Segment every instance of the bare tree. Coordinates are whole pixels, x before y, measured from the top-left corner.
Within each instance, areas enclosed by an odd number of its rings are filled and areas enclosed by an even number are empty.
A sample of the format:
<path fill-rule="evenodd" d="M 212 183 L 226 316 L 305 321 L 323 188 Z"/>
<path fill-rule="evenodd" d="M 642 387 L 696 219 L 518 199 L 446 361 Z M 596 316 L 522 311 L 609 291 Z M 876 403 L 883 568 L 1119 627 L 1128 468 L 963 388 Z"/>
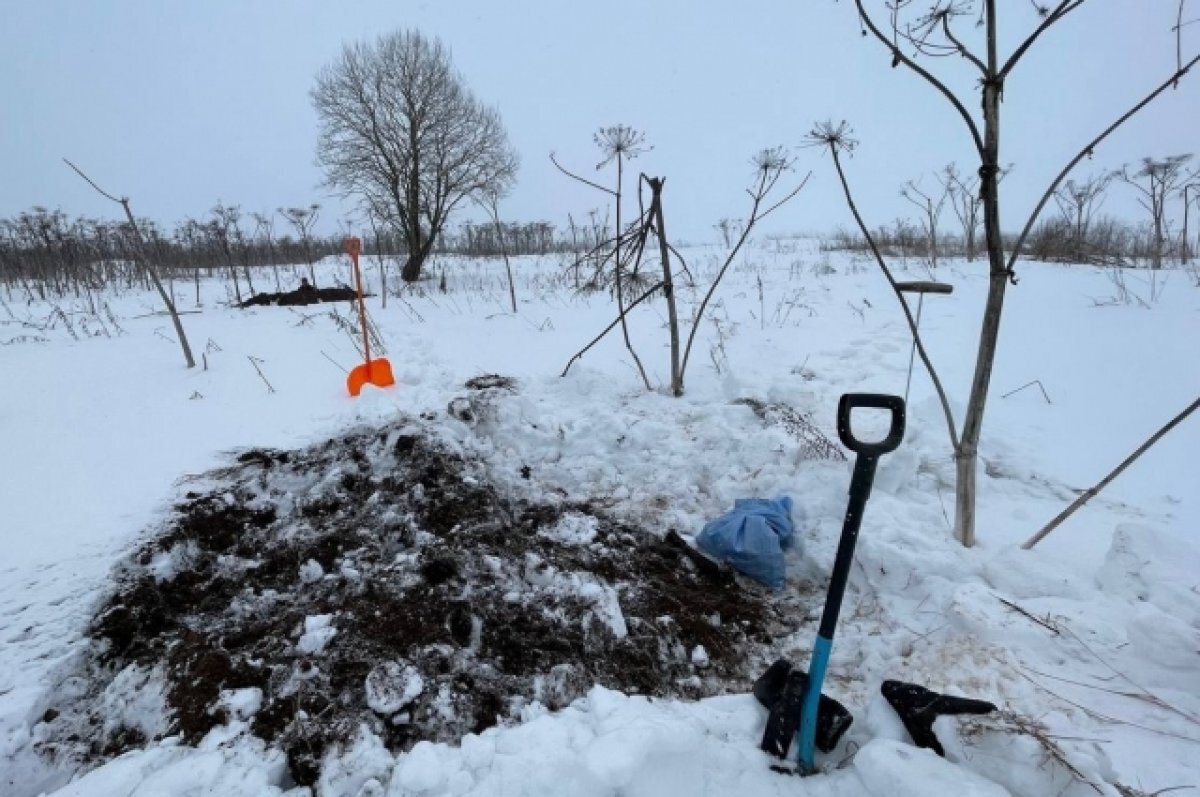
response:
<path fill-rule="evenodd" d="M 900 195 L 921 210 L 919 221 L 925 234 L 927 245 L 927 253 L 931 267 L 936 268 L 938 264 L 938 226 L 950 189 L 944 185 L 942 192 L 926 193 L 919 188 L 919 181 L 908 180 L 901 189 Z"/>
<path fill-rule="evenodd" d="M 1093 217 L 1103 204 L 1106 192 L 1112 180 L 1111 173 L 1092 176 L 1081 182 L 1069 179 L 1055 191 L 1053 197 L 1064 219 L 1070 227 L 1071 258 L 1079 262 L 1086 262 L 1092 256 L 1086 249 Z"/>
<path fill-rule="evenodd" d="M 722 218 L 714 227 L 721 232 L 722 242 L 725 248 L 731 248 L 734 240 L 740 231 L 741 223 L 740 219 Z"/>
<path fill-rule="evenodd" d="M 956 164 L 950 162 L 938 176 L 953 211 L 961 226 L 963 239 L 964 253 L 968 262 L 973 262 L 977 254 L 977 234 L 979 227 L 979 218 L 982 205 L 979 193 L 979 177 L 974 175 L 966 178 L 959 172 Z"/>
<path fill-rule="evenodd" d="M 1113 173 L 1115 177 L 1134 188 L 1138 193 L 1137 200 L 1150 215 L 1152 235 L 1150 256 L 1152 269 L 1161 269 L 1166 239 L 1166 208 L 1169 199 L 1180 191 L 1197 173 L 1187 171 L 1186 166 L 1193 156 L 1189 154 L 1181 154 L 1158 159 L 1147 157 L 1142 159 L 1140 167 L 1132 172 L 1128 165 Z"/>
<path fill-rule="evenodd" d="M 946 166 L 938 176 L 938 180 L 943 186 L 952 209 L 962 228 L 964 251 L 967 261 L 972 262 L 978 254 L 977 245 L 979 226 L 982 209 L 982 200 L 978 174 L 966 177 L 959 172 L 956 163 L 951 163 Z M 1013 170 L 1010 164 L 999 171 L 998 182 Z"/>
<path fill-rule="evenodd" d="M 279 208 L 278 212 L 295 229 L 301 240 L 305 257 L 309 272 L 310 283 L 315 287 L 317 284 L 311 246 L 313 228 L 319 216 L 320 206 L 315 203 L 305 208 L 299 207 Z"/>
<path fill-rule="evenodd" d="M 1180 80 L 1200 59 L 1183 60 L 1181 49 L 1175 69 L 1163 83 L 1152 89 L 1094 138 L 1084 144 L 1048 185 L 1007 253 L 1001 233 L 999 180 L 1001 172 L 1000 161 L 1001 102 L 1007 80 L 1033 46 L 1087 0 L 1054 0 L 1046 5 L 1035 3 L 1019 5 L 1035 16 L 1030 30 L 1005 59 L 999 53 L 998 0 L 933 0 L 932 8 L 911 18 L 907 13 L 911 2 L 881 2 L 890 21 L 881 25 L 866 7 L 870 0 L 853 0 L 864 35 L 873 37 L 886 51 L 894 68 L 902 65 L 922 79 L 949 103 L 963 124 L 979 162 L 980 192 L 983 209 L 982 222 L 989 265 L 989 280 L 974 371 L 960 435 L 946 402 L 942 401 L 956 460 L 956 535 L 965 546 L 974 546 L 976 482 L 978 448 L 997 346 L 1006 288 L 1016 281 L 1015 266 L 1030 233 L 1053 194 L 1079 162 L 1093 153 L 1109 135 Z M 980 113 L 977 117 L 963 100 L 925 65 L 937 58 L 954 57 L 977 77 Z M 840 145 L 831 125 L 829 131 L 814 130 L 813 139 L 836 153 Z M 970 47 L 963 33 L 971 37 L 982 56 Z M 896 293 L 906 313 L 910 315 L 902 294 Z M 871 234 L 855 213 L 865 236 Z M 931 363 L 922 355 L 926 368 L 933 374 Z M 849 189 L 843 174 L 843 182 L 849 200 Z M 1012 4 L 1005 4 L 1005 11 L 1013 11 Z"/>
<path fill-rule="evenodd" d="M 211 210 L 212 217 L 210 227 L 213 237 L 225 259 L 234 287 L 236 300 L 240 305 L 242 298 L 237 276 L 237 260 L 242 259 L 243 274 L 248 286 L 249 294 L 255 295 L 249 265 L 245 255 L 246 244 L 243 232 L 240 225 L 241 213 L 240 207 L 236 205 L 225 205 L 220 202 Z"/>
<path fill-rule="evenodd" d="M 272 267 L 274 277 L 276 293 L 282 290 L 274 242 L 274 226 L 275 222 L 273 214 L 253 212 L 251 216 L 255 224 L 255 237 L 262 237 L 265 243 L 269 265 Z"/>
<path fill-rule="evenodd" d="M 162 300 L 172 320 L 185 360 L 187 368 L 194 368 L 195 361 L 172 295 L 164 288 L 155 265 L 150 259 L 146 250 L 146 243 L 136 220 L 131 211 L 128 197 L 118 198 L 104 191 L 75 165 L 64 158 L 68 166 L 104 197 L 120 205 L 123 209 L 134 244 L 135 253 Z"/>
<path fill-rule="evenodd" d="M 407 244 L 407 259 L 400 275 L 405 281 L 414 282 L 451 213 L 463 202 L 489 190 L 502 194 L 515 177 L 518 159 L 508 140 L 498 112 L 478 102 L 451 63 L 449 52 L 437 38 L 428 38 L 413 29 L 346 46 L 338 59 L 320 72 L 311 96 L 320 121 L 318 161 L 324 167 L 328 185 L 346 194 L 357 194 L 371 213 L 391 223 Z"/>

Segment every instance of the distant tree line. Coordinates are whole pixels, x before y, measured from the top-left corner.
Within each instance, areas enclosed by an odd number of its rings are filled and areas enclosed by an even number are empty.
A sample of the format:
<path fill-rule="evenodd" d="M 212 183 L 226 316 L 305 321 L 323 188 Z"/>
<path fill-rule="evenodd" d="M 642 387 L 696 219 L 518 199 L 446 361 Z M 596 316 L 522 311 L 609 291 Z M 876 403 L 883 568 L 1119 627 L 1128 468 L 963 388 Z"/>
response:
<path fill-rule="evenodd" d="M 274 213 L 244 213 L 238 205 L 217 204 L 204 219 L 186 219 L 169 230 L 151 219 L 137 219 L 150 256 L 165 279 L 199 281 L 214 274 L 226 276 L 238 301 L 261 291 L 291 289 L 302 275 L 316 285 L 321 279 L 314 266 L 323 258 L 343 253 L 343 235 L 317 234 L 313 229 L 321 211 L 318 205 L 280 209 Z M 34 207 L 11 218 L 0 218 L 0 280 L 11 300 L 18 290 L 24 298 L 45 298 L 84 294 L 107 286 L 148 287 L 148 276 L 137 264 L 134 242 L 128 222 L 82 216 L 70 216 L 60 210 Z M 432 252 L 480 257 L 500 256 L 502 249 L 510 255 L 545 254 L 590 246 L 594 235 L 583 229 L 559 236 L 553 223 L 537 222 L 466 223 L 439 236 Z M 361 234 L 366 252 L 404 259 L 408 253 L 402 233 L 378 226 Z"/>
<path fill-rule="evenodd" d="M 1078 180 L 1067 180 L 1053 192 L 1052 201 L 1022 245 L 1022 256 L 1035 260 L 1110 265 L 1144 263 L 1156 270 L 1168 262 L 1190 263 L 1200 247 L 1200 233 L 1192 216 L 1200 207 L 1200 170 L 1188 168 L 1193 156 L 1189 154 L 1143 159 L 1138 163 Z M 885 255 L 920 258 L 936 268 L 939 257 L 964 257 L 970 261 L 980 255 L 980 205 L 978 176 L 964 177 L 953 163 L 935 175 L 936 183 L 922 188 L 919 180 L 906 181 L 899 194 L 919 210 L 917 221 L 901 217 L 871 233 Z M 1100 212 L 1114 184 L 1121 184 L 1146 212 L 1142 220 L 1131 222 Z M 839 230 L 830 241 L 831 248 L 866 251 L 869 245 L 862 234 Z M 958 228 L 950 233 L 942 222 L 948 207 Z M 1015 246 L 1016 236 L 1004 235 L 1005 247 Z M 1002 180 L 1010 167 L 1000 170 Z"/>

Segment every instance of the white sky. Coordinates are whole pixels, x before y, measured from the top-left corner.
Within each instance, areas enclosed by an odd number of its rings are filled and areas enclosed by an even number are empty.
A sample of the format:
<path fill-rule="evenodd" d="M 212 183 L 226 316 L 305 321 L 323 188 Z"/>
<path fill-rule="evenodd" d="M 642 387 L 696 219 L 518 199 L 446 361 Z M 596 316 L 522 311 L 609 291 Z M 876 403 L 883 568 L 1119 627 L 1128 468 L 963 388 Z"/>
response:
<path fill-rule="evenodd" d="M 668 178 L 665 203 L 672 238 L 709 239 L 718 218 L 744 216 L 750 156 L 765 145 L 798 145 L 815 120 L 844 118 L 854 126 L 862 147 L 848 166 L 861 208 L 873 227 L 913 211 L 897 194 L 901 184 L 954 160 L 968 164 L 968 139 L 960 120 L 931 88 L 908 70 L 889 68 L 889 56 L 874 40 L 861 37 L 851 0 L 607 0 L 599 4 L 562 0 L 323 1 L 0 0 L 0 217 L 40 204 L 74 213 L 113 215 L 114 207 L 97 197 L 60 160 L 69 156 L 110 191 L 131 196 L 136 213 L 168 223 L 204 214 L 219 200 L 253 211 L 319 202 L 326 206 L 324 230 L 333 231 L 340 205 L 323 191 L 314 158 L 316 121 L 307 96 L 317 70 L 336 57 L 343 43 L 409 26 L 443 38 L 475 95 L 498 108 L 523 161 L 517 187 L 501 209 L 507 218 L 565 223 L 568 211 L 579 219 L 605 199 L 558 174 L 546 158 L 550 151 L 590 177 L 599 158 L 590 136 L 600 126 L 624 123 L 643 130 L 655 148 L 633 166 Z M 1078 148 L 1173 70 L 1175 0 L 1092 0 L 1038 44 L 1007 84 L 1001 158 L 1017 167 L 1005 183 L 1005 229 L 1017 228 L 1048 180 Z M 1200 114 L 1199 71 L 1117 133 L 1080 174 L 1118 167 L 1127 160 L 1193 151 Z M 821 231 L 852 224 L 827 158 L 808 150 L 800 152 L 800 171 L 814 170 L 811 186 L 773 221 L 777 231 Z M 1037 23 L 1027 0 L 999 0 L 1007 48 Z M 970 90 L 975 76 L 960 58 L 925 62 L 959 89 Z M 1133 215 L 1137 209 L 1127 191 L 1116 189 L 1105 210 Z M 1200 50 L 1200 24 L 1189 28 L 1185 49 Z"/>

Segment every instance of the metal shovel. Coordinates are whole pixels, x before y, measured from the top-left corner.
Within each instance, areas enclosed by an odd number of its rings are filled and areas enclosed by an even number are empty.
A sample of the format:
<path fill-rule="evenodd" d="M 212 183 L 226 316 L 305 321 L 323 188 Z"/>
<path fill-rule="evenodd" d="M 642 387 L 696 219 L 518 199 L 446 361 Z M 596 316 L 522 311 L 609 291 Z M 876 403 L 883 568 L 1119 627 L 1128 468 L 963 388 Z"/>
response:
<path fill-rule="evenodd" d="M 804 775 L 814 771 L 814 751 L 819 703 L 837 622 L 865 506 L 870 494 L 879 457 L 894 450 L 903 439 L 905 424 L 905 401 L 898 396 L 878 394 L 844 394 L 838 402 L 837 427 L 841 443 L 857 454 L 849 494 L 849 500 L 831 579 L 808 674 L 808 685 L 802 705 L 799 739 L 799 766 Z M 890 428 L 885 438 L 877 442 L 864 442 L 854 435 L 851 428 L 851 412 L 858 408 L 883 409 L 890 412 Z"/>

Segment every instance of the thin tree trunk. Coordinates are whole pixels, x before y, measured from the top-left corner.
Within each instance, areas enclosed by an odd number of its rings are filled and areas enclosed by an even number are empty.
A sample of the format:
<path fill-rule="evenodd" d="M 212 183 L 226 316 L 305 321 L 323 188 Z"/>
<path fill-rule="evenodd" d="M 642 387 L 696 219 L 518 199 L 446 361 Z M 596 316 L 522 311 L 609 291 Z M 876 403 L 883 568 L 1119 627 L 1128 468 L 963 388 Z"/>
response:
<path fill-rule="evenodd" d="M 956 452 L 956 536 L 965 547 L 973 547 L 975 543 L 975 518 L 978 448 L 997 346 L 1005 293 L 1010 276 L 1004 257 L 999 210 L 999 106 L 1002 87 L 998 74 L 995 0 L 986 0 L 987 45 L 988 49 L 987 74 L 983 89 L 984 133 L 982 166 L 980 172 L 985 236 L 989 265 L 989 286 L 982 323 L 976 364 L 964 420 L 964 426 Z"/>

